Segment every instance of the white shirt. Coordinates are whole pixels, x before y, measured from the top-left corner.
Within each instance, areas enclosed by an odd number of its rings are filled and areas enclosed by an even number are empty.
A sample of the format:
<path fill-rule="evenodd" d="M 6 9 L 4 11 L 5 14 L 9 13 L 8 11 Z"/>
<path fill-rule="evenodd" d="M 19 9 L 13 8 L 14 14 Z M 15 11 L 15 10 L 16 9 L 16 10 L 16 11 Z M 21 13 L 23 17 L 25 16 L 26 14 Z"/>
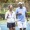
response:
<path fill-rule="evenodd" d="M 5 19 L 6 19 L 8 23 L 14 23 L 16 20 L 16 16 L 14 11 L 13 10 L 11 15 L 10 11 L 7 11 L 5 15 Z M 8 15 L 8 19 L 7 17 Z"/>

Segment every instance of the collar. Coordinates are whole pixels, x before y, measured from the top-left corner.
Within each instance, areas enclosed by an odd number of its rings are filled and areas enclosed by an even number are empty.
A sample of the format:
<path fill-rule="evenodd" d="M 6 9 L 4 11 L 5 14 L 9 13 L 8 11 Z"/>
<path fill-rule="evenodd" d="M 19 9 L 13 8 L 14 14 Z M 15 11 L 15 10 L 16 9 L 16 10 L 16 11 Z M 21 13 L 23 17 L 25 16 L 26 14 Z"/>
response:
<path fill-rule="evenodd" d="M 20 7 L 17 8 L 22 9 Z M 23 7 L 22 8 L 23 10 Z"/>

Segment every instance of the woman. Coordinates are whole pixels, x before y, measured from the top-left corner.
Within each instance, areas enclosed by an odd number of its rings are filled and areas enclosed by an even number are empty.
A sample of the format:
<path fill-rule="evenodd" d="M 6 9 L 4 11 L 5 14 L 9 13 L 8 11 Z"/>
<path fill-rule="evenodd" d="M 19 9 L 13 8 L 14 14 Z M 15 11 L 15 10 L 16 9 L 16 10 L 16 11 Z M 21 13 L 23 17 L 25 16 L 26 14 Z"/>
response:
<path fill-rule="evenodd" d="M 12 10 L 13 6 L 11 5 L 10 4 L 8 8 L 10 9 L 6 12 L 5 17 L 6 21 L 7 19 L 7 26 L 9 29 L 10 30 L 15 30 L 14 26 L 15 28 L 15 20 L 16 22 L 15 18 L 16 20 L 15 12 Z"/>

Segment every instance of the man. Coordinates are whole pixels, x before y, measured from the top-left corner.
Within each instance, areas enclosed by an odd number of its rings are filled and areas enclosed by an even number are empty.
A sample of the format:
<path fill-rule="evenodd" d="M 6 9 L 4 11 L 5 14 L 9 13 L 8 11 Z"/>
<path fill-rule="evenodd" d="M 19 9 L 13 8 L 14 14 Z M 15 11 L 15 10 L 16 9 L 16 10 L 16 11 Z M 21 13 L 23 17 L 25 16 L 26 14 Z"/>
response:
<path fill-rule="evenodd" d="M 16 10 L 16 15 L 18 27 L 20 28 L 20 30 L 24 29 L 22 30 L 26 30 L 26 22 L 25 18 L 26 20 L 25 14 L 26 16 L 26 9 L 27 8 L 23 7 L 23 3 L 25 2 L 19 2 L 19 4 L 18 2 L 19 6 Z"/>
<path fill-rule="evenodd" d="M 13 6 L 11 5 L 10 4 L 8 8 L 10 9 L 6 12 L 5 17 L 6 21 L 7 19 L 7 26 L 9 29 L 10 30 L 15 30 L 15 23 L 16 19 L 15 12 L 12 10 Z"/>

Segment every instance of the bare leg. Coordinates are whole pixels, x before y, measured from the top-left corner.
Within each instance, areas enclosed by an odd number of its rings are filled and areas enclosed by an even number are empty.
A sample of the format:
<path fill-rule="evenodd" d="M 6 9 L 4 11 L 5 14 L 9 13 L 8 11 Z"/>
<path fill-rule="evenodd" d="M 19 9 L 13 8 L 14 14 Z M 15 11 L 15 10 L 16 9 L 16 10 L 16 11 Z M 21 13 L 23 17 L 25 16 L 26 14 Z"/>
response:
<path fill-rule="evenodd" d="M 9 30 L 14 30 L 11 28 L 13 27 L 9 28 Z"/>
<path fill-rule="evenodd" d="M 10 30 L 10 28 L 8 29 Z"/>
<path fill-rule="evenodd" d="M 13 30 L 15 30 L 15 27 L 13 27 Z"/>

